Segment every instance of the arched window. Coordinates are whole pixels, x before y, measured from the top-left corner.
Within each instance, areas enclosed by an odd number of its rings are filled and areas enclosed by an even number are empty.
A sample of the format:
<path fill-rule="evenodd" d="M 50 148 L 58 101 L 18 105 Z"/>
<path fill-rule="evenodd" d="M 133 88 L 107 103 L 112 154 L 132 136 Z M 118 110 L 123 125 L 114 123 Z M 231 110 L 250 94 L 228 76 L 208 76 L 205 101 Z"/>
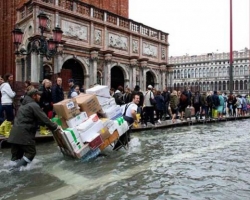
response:
<path fill-rule="evenodd" d="M 219 81 L 218 86 L 218 90 L 221 91 L 222 89 L 221 81 Z"/>
<path fill-rule="evenodd" d="M 227 76 L 228 75 L 227 72 L 227 68 L 225 67 L 223 67 L 223 76 Z"/>
<path fill-rule="evenodd" d="M 249 75 L 249 69 L 247 65 L 245 65 L 244 68 L 244 75 Z"/>
<path fill-rule="evenodd" d="M 247 90 L 248 88 L 248 83 L 246 79 L 244 82 L 244 90 Z"/>
<path fill-rule="evenodd" d="M 191 75 L 190 70 L 190 69 L 188 69 L 188 78 L 190 78 L 190 73 Z"/>
<path fill-rule="evenodd" d="M 199 72 L 199 78 L 202 78 L 203 76 L 203 71 L 200 67 Z"/>
<path fill-rule="evenodd" d="M 217 67 L 215 67 L 214 72 L 214 77 L 217 77 L 218 76 L 218 72 Z"/>
<path fill-rule="evenodd" d="M 194 78 L 195 77 L 195 73 L 194 69 L 191 69 L 191 78 Z"/>
<path fill-rule="evenodd" d="M 220 67 L 218 69 L 218 76 L 221 77 L 222 75 L 222 71 Z"/>
<path fill-rule="evenodd" d="M 235 68 L 235 76 L 238 76 L 239 74 L 239 67 L 237 65 Z"/>
<path fill-rule="evenodd" d="M 244 67 L 241 65 L 239 68 L 239 75 L 243 76 L 244 74 Z"/>
<path fill-rule="evenodd" d="M 180 76 L 180 70 L 178 70 L 177 73 L 177 77 L 179 80 Z"/>
<path fill-rule="evenodd" d="M 243 90 L 243 82 L 244 81 L 240 80 L 240 90 Z"/>
<path fill-rule="evenodd" d="M 223 89 L 225 92 L 226 88 L 226 81 L 223 81 Z"/>
<path fill-rule="evenodd" d="M 239 90 L 238 84 L 238 80 L 236 80 L 235 83 L 235 90 Z"/>
<path fill-rule="evenodd" d="M 184 69 L 184 78 L 187 78 L 187 71 L 188 70 Z"/>

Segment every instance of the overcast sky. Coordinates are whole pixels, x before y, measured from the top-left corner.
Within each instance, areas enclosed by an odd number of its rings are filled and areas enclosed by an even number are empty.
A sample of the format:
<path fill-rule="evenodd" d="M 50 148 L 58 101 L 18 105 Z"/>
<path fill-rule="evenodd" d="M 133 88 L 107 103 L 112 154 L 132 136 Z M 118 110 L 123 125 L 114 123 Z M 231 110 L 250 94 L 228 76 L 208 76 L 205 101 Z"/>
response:
<path fill-rule="evenodd" d="M 167 33 L 169 33 L 169 41 L 170 45 L 169 50 L 169 56 L 179 56 L 187 54 L 192 55 L 198 55 L 213 52 L 230 52 L 229 40 L 230 36 L 229 29 L 230 25 L 229 22 L 230 16 L 229 12 L 230 0 L 129 0 L 129 18 Z M 233 0 L 233 49 L 238 51 L 244 49 L 245 47 L 249 48 L 250 40 L 249 42 L 250 36 L 250 6 L 249 4 L 250 0 Z"/>

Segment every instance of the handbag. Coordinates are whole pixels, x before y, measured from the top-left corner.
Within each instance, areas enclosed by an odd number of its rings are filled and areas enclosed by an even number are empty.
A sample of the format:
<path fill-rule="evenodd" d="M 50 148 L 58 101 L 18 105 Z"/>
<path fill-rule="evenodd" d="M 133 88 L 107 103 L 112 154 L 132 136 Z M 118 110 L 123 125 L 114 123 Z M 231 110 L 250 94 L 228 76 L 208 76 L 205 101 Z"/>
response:
<path fill-rule="evenodd" d="M 152 106 L 156 105 L 156 100 L 153 98 L 151 98 L 151 90 L 150 93 L 150 98 L 149 98 L 151 105 L 154 105 Z"/>

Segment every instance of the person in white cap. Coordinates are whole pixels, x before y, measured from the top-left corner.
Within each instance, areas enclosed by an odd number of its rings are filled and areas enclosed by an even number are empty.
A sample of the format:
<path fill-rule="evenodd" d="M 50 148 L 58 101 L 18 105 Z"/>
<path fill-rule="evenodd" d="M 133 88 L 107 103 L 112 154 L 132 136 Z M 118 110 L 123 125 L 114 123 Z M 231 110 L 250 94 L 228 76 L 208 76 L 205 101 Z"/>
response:
<path fill-rule="evenodd" d="M 152 85 L 148 85 L 148 90 L 145 95 L 144 98 L 144 109 L 145 115 L 144 122 L 144 126 L 147 126 L 147 122 L 148 118 L 150 118 L 150 122 L 154 125 L 155 125 L 154 118 L 154 105 L 152 105 L 152 103 L 150 99 L 150 98 L 154 100 L 154 95 L 152 91 L 153 88 Z"/>

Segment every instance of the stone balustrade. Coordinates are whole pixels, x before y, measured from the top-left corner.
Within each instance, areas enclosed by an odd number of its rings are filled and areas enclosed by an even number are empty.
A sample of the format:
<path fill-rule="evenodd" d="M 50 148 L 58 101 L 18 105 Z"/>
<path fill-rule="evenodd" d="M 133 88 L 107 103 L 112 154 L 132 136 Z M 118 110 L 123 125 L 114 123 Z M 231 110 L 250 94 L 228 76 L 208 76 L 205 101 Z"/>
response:
<path fill-rule="evenodd" d="M 144 36 L 163 42 L 168 44 L 168 34 L 150 27 L 134 21 L 112 13 L 99 9 L 95 7 L 79 1 L 67 0 L 31 0 L 18 10 L 19 15 L 19 20 L 23 19 L 33 12 L 33 6 L 34 4 L 38 5 L 47 6 L 56 10 L 63 9 L 70 12 L 93 18 L 93 20 L 100 20 L 105 23 L 119 27 L 138 34 Z"/>

